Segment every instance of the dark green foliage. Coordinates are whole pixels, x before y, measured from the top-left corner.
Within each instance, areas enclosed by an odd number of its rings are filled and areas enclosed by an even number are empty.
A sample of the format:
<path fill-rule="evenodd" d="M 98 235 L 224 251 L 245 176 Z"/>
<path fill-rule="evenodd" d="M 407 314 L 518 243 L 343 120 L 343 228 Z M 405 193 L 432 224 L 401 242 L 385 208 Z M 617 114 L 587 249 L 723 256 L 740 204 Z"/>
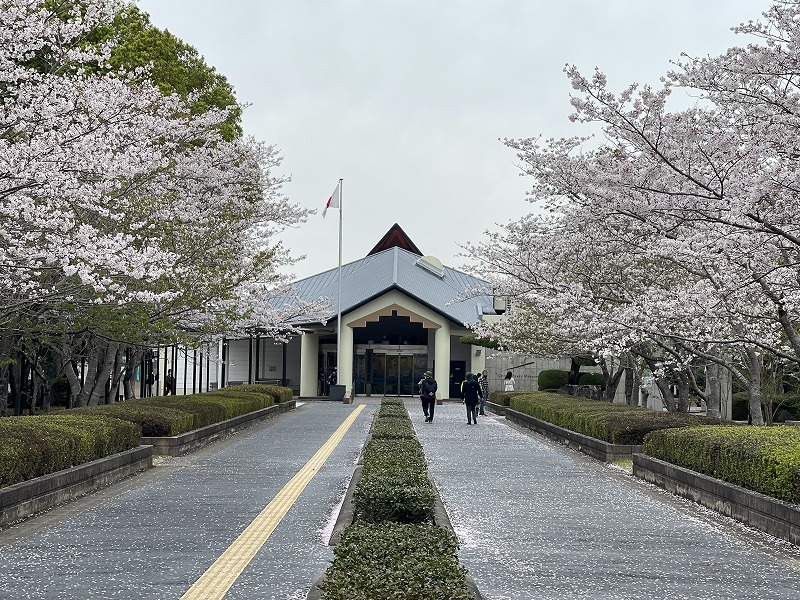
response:
<path fill-rule="evenodd" d="M 458 547 L 456 537 L 450 532 L 439 527 L 384 523 L 379 525 L 360 524 L 349 527 L 344 533 L 340 544 L 334 551 L 335 559 L 326 573 L 326 580 L 321 586 L 323 600 L 382 600 L 393 598 L 408 600 L 468 600 L 474 597 L 466 590 L 466 570 L 459 564 L 457 554 Z"/>
<path fill-rule="evenodd" d="M 567 429 L 614 444 L 638 445 L 643 443 L 644 437 L 648 432 L 661 429 L 708 424 L 719 424 L 718 420 L 708 417 L 678 413 L 658 412 L 642 408 L 544 392 L 529 392 L 516 395 L 511 399 L 510 408 Z"/>
<path fill-rule="evenodd" d="M 737 392 L 732 395 L 732 420 L 737 421 L 747 421 L 749 413 L 749 397 L 748 392 L 744 391 L 745 392 Z"/>
<path fill-rule="evenodd" d="M 516 395 L 527 393 L 523 391 L 512 391 L 508 392 L 504 391 L 494 391 L 490 393 L 489 401 L 492 403 L 497 404 L 501 406 L 510 406 L 510 399 Z"/>
<path fill-rule="evenodd" d="M 605 388 L 605 380 L 604 376 L 600 373 L 581 373 L 578 378 L 578 385 L 589 385 L 600 386 L 601 388 Z"/>
<path fill-rule="evenodd" d="M 0 485 L 7 485 L 101 458 L 139 445 L 141 436 L 160 437 L 175 435 L 274 405 L 275 398 L 291 399 L 291 389 L 268 385 L 235 386 L 214 392 L 187 396 L 156 397 L 98 406 L 77 408 L 60 415 L 40 415 L 29 417 L 12 417 L 0 419 Z"/>
<path fill-rule="evenodd" d="M 399 406 L 395 404 L 382 404 L 379 410 L 379 417 L 383 418 L 386 417 L 391 417 L 403 419 L 410 421 L 407 411 L 404 406 Z"/>
<path fill-rule="evenodd" d="M 759 427 L 744 426 L 732 427 L 709 426 L 652 432 L 645 437 L 645 453 L 656 458 L 695 471 L 786 501 L 800 504 L 800 428 L 791 426 Z"/>
<path fill-rule="evenodd" d="M 409 418 L 385 417 L 376 420 L 372 430 L 372 438 L 414 438 L 415 436 Z"/>
<path fill-rule="evenodd" d="M 387 403 L 382 405 L 374 425 L 371 439 L 364 448 L 362 474 L 354 493 L 353 501 L 358 519 L 367 522 L 378 522 L 389 521 L 409 523 L 431 522 L 435 497 L 431 482 L 427 475 L 427 469 L 423 451 L 415 436 L 405 407 Z M 399 409 L 404 413 L 400 417 L 396 414 Z"/>
<path fill-rule="evenodd" d="M 539 390 L 555 390 L 567 385 L 569 380 L 569 371 L 553 370 L 544 370 L 539 373 L 537 384 Z"/>
<path fill-rule="evenodd" d="M 355 490 L 353 499 L 358 521 L 370 523 L 392 522 L 405 523 L 431 523 L 435 498 L 431 483 L 425 472 L 406 470 L 408 471 L 381 472 L 363 473 Z"/>
<path fill-rule="evenodd" d="M 134 423 L 98 415 L 92 416 L 64 415 L 41 415 L 26 417 L 11 417 L 0 419 L 0 487 L 9 485 L 91 461 L 139 446 L 140 431 Z"/>
<path fill-rule="evenodd" d="M 156 437 L 173 436 L 272 406 L 276 397 L 283 398 L 287 392 L 291 399 L 291 389 L 269 385 L 251 385 L 247 386 L 234 386 L 211 392 L 184 396 L 175 396 L 144 398 L 121 403 L 74 409 L 74 413 L 91 414 L 98 412 L 139 424 L 144 437 Z"/>
<path fill-rule="evenodd" d="M 432 524 L 435 493 L 428 475 L 423 451 L 413 432 L 404 404 L 398 399 L 384 399 L 376 419 L 372 437 L 363 451 L 363 470 L 353 498 L 356 509 L 356 522 L 345 529 L 320 589 L 324 600 L 381 600 L 391 598 L 413 600 L 468 600 L 473 598 L 466 585 L 466 571 L 458 562 L 456 538 L 451 532 Z M 375 430 L 387 435 L 375 437 Z"/>

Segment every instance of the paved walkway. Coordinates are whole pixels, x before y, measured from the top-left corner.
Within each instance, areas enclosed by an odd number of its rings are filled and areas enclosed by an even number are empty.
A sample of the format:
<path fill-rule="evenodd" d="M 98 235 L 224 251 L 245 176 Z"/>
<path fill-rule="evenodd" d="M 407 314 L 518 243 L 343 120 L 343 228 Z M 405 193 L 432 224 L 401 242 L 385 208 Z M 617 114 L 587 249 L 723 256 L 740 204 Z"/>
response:
<path fill-rule="evenodd" d="M 406 402 L 462 547 L 460 556 L 487 600 L 524 599 L 719 599 L 800 600 L 800 550 L 669 495 L 622 472 L 551 443 L 496 416 L 483 417 L 476 426 L 467 426 L 463 405 L 452 403 L 437 407 L 434 423 L 424 424 L 417 400 Z M 312 478 L 249 564 L 232 583 L 225 599 L 303 600 L 314 577 L 325 569 L 333 554 L 326 541 L 378 402 L 372 399 L 356 416 L 357 405 L 312 401 L 225 441 L 188 456 L 160 461 L 155 469 L 0 533 L 0 599 L 180 599 L 250 523 L 264 518 L 263 508 L 284 494 L 295 474 L 314 472 Z M 356 418 L 337 445 L 328 440 L 351 414 Z M 327 445 L 331 454 L 322 467 L 308 466 L 309 459 Z"/>

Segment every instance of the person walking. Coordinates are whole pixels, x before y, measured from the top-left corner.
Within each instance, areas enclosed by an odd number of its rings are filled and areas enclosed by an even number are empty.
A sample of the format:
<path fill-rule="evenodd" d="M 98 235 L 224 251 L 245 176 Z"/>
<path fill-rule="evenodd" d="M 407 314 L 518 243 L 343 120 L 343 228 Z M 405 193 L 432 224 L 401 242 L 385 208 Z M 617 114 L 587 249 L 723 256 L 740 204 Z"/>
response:
<path fill-rule="evenodd" d="M 479 406 L 479 415 L 485 415 L 485 408 L 489 398 L 488 371 L 484 369 L 478 377 L 478 381 L 481 391 L 481 398 Z"/>
<path fill-rule="evenodd" d="M 433 421 L 436 402 L 436 393 L 438 389 L 438 385 L 431 371 L 426 371 L 422 379 L 419 383 L 419 392 L 426 424 Z"/>
<path fill-rule="evenodd" d="M 175 395 L 176 389 L 176 380 L 173 374 L 172 369 L 168 369 L 164 382 L 164 388 L 165 396 Z"/>
<path fill-rule="evenodd" d="M 515 381 L 511 371 L 508 371 L 505 376 L 504 381 L 504 391 L 514 391 L 515 387 Z"/>
<path fill-rule="evenodd" d="M 477 416 L 478 404 L 480 400 L 481 392 L 480 386 L 476 380 L 474 374 L 468 372 L 462 386 L 462 397 L 465 403 L 467 412 L 467 424 L 477 424 Z"/>

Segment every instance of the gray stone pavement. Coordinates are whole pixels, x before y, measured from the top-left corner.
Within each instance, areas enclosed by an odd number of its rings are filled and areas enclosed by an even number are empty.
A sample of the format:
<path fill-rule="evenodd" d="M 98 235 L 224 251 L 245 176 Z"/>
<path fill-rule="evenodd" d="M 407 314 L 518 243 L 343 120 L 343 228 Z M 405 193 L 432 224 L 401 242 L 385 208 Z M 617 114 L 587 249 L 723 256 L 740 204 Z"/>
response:
<path fill-rule="evenodd" d="M 464 405 L 452 403 L 437 407 L 433 424 L 424 423 L 418 402 L 406 403 L 461 546 L 460 556 L 486 600 L 580 599 L 707 599 L 800 600 L 800 548 L 749 529 L 720 515 L 673 496 L 630 475 L 618 467 L 607 466 L 508 423 L 504 418 L 492 414 L 479 419 L 478 425 L 467 425 Z"/>
<path fill-rule="evenodd" d="M 406 401 L 461 546 L 460 556 L 486 600 L 525 599 L 800 599 L 800 549 L 745 528 L 732 521 L 641 482 L 620 469 L 606 466 L 512 425 L 497 415 L 481 418 L 478 425 L 467 426 L 463 405 L 451 402 L 437 407 L 434 423 L 424 424 L 419 401 Z M 157 468 L 0 532 L 0 599 L 178 599 L 327 440 L 356 405 L 310 401 L 292 411 L 186 457 L 159 460 Z M 301 600 L 333 556 L 327 540 L 379 400 L 373 399 L 226 596 L 230 600 L 259 599 Z"/>
<path fill-rule="evenodd" d="M 179 598 L 329 438 L 355 406 L 328 402 L 312 402 L 191 455 L 160 461 L 160 466 L 93 495 L 0 532 L 0 599 L 112 599 L 162 600 Z M 369 406 L 359 417 L 227 595 L 226 599 L 304 599 L 313 579 L 327 567 L 333 555 L 325 534 L 333 525 L 342 496 L 351 477 L 374 413 Z"/>

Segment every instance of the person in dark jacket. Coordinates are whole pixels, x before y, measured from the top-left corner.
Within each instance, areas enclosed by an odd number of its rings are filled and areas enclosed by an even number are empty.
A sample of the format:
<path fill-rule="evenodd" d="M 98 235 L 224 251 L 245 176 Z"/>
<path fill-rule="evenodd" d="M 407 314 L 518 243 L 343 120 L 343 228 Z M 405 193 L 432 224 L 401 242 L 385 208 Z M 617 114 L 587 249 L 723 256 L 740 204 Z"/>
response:
<path fill-rule="evenodd" d="M 419 389 L 422 406 L 425 417 L 425 422 L 429 424 L 433 420 L 436 402 L 436 393 L 439 386 L 433 376 L 432 372 L 426 371 L 422 379 L 419 383 Z"/>
<path fill-rule="evenodd" d="M 468 424 L 477 424 L 477 409 L 481 396 L 481 391 L 479 383 L 477 382 L 473 373 L 467 372 L 465 381 L 462 386 L 462 397 L 466 405 L 467 415 L 467 420 Z"/>

